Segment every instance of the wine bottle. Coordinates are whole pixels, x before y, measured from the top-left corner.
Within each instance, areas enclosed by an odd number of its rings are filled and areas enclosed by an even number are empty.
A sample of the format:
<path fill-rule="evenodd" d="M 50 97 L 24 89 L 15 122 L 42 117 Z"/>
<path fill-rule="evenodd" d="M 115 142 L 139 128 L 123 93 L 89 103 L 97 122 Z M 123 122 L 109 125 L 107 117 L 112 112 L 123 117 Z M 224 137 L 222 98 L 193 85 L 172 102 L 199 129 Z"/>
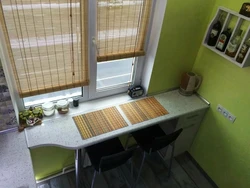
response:
<path fill-rule="evenodd" d="M 223 52 L 225 49 L 230 38 L 231 34 L 231 30 L 229 27 L 227 30 L 223 31 L 219 37 L 218 44 L 217 42 L 216 49 L 217 49 Z"/>
<path fill-rule="evenodd" d="M 236 59 L 237 62 L 242 63 L 249 49 L 250 45 L 250 38 L 247 39 L 249 40 L 246 40 L 242 46 L 238 55 Z"/>
<path fill-rule="evenodd" d="M 235 57 L 236 54 L 240 43 L 241 42 L 241 38 L 242 30 L 239 30 L 238 34 L 233 38 L 229 41 L 226 52 L 227 55 L 231 57 Z"/>
<path fill-rule="evenodd" d="M 210 46 L 215 46 L 221 30 L 222 26 L 222 13 L 216 23 L 212 26 L 212 29 L 209 35 L 209 37 L 207 43 Z"/>

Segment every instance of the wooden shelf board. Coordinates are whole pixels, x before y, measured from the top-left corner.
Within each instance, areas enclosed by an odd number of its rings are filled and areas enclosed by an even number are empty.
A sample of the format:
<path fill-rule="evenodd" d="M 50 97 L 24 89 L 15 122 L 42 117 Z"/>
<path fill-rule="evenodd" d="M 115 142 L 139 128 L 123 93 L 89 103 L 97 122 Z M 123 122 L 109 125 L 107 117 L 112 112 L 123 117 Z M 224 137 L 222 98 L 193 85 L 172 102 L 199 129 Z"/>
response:
<path fill-rule="evenodd" d="M 250 18 L 240 14 L 237 12 L 231 10 L 224 7 L 221 7 L 220 5 L 219 9 L 234 15 L 241 18 L 246 20 L 249 21 L 250 21 Z"/>

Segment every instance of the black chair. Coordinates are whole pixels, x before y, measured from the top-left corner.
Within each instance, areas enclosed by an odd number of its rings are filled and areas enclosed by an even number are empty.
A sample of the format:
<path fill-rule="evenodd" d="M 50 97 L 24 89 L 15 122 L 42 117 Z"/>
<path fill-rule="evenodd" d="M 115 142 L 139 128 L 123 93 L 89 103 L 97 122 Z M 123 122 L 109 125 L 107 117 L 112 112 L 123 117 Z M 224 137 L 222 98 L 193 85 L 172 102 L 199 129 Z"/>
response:
<path fill-rule="evenodd" d="M 134 151 L 137 148 L 133 148 L 126 150 L 124 150 L 123 146 L 118 138 L 114 138 L 94 145 L 86 148 L 86 153 L 87 151 L 90 160 L 95 170 L 94 174 L 92 179 L 91 188 L 93 188 L 96 175 L 97 171 L 99 173 L 113 169 L 126 163 L 133 155 Z"/>
<path fill-rule="evenodd" d="M 172 163 L 173 158 L 174 154 L 175 141 L 184 129 L 180 129 L 170 134 L 166 135 L 164 131 L 161 129 L 159 125 L 155 125 L 148 128 L 143 129 L 135 132 L 132 132 L 131 135 L 133 136 L 137 143 L 143 151 L 143 157 L 139 170 L 137 178 L 135 184 L 136 185 L 140 176 L 141 171 L 145 160 L 146 154 L 146 153 L 150 154 L 153 152 L 159 152 L 159 150 L 167 146 L 172 145 L 172 151 L 170 161 L 170 163 L 168 167 L 168 177 L 170 176 Z M 163 162 L 165 162 L 164 159 Z"/>

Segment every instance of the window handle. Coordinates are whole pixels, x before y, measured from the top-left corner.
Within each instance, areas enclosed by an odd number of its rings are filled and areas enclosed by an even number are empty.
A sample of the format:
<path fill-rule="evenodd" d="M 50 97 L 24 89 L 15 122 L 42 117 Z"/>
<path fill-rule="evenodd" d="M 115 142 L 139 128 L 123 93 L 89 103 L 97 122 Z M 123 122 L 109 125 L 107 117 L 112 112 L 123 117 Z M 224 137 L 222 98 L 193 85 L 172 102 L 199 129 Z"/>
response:
<path fill-rule="evenodd" d="M 92 41 L 95 46 L 96 44 L 96 42 L 95 37 L 92 37 Z"/>
<path fill-rule="evenodd" d="M 99 56 L 99 51 L 95 37 L 92 37 L 92 42 L 96 49 L 97 56 L 98 54 Z"/>

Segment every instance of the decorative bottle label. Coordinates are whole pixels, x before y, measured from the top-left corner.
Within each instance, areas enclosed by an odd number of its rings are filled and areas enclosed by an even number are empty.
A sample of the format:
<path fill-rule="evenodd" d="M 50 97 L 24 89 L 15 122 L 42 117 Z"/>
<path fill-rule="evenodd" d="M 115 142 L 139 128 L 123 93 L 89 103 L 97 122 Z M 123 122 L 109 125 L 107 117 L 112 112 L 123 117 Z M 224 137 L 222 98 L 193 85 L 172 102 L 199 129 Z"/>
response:
<path fill-rule="evenodd" d="M 218 41 L 217 48 L 219 48 L 221 50 L 223 50 L 223 48 L 227 39 L 227 36 L 225 34 L 221 34 L 220 38 L 219 39 L 219 43 Z"/>
<path fill-rule="evenodd" d="M 247 44 L 245 43 L 244 43 L 241 48 L 239 53 L 236 59 L 237 62 L 242 63 L 249 48 Z"/>
<path fill-rule="evenodd" d="M 228 45 L 227 51 L 230 53 L 234 53 L 237 49 L 238 44 L 237 46 L 237 44 L 232 44 L 231 41 Z"/>
<path fill-rule="evenodd" d="M 218 30 L 212 29 L 211 33 L 210 34 L 211 38 L 213 38 L 217 36 L 218 32 Z"/>
<path fill-rule="evenodd" d="M 243 54 L 246 53 L 246 52 L 248 48 L 249 47 L 245 44 L 243 44 L 241 49 L 240 52 L 241 53 Z"/>

